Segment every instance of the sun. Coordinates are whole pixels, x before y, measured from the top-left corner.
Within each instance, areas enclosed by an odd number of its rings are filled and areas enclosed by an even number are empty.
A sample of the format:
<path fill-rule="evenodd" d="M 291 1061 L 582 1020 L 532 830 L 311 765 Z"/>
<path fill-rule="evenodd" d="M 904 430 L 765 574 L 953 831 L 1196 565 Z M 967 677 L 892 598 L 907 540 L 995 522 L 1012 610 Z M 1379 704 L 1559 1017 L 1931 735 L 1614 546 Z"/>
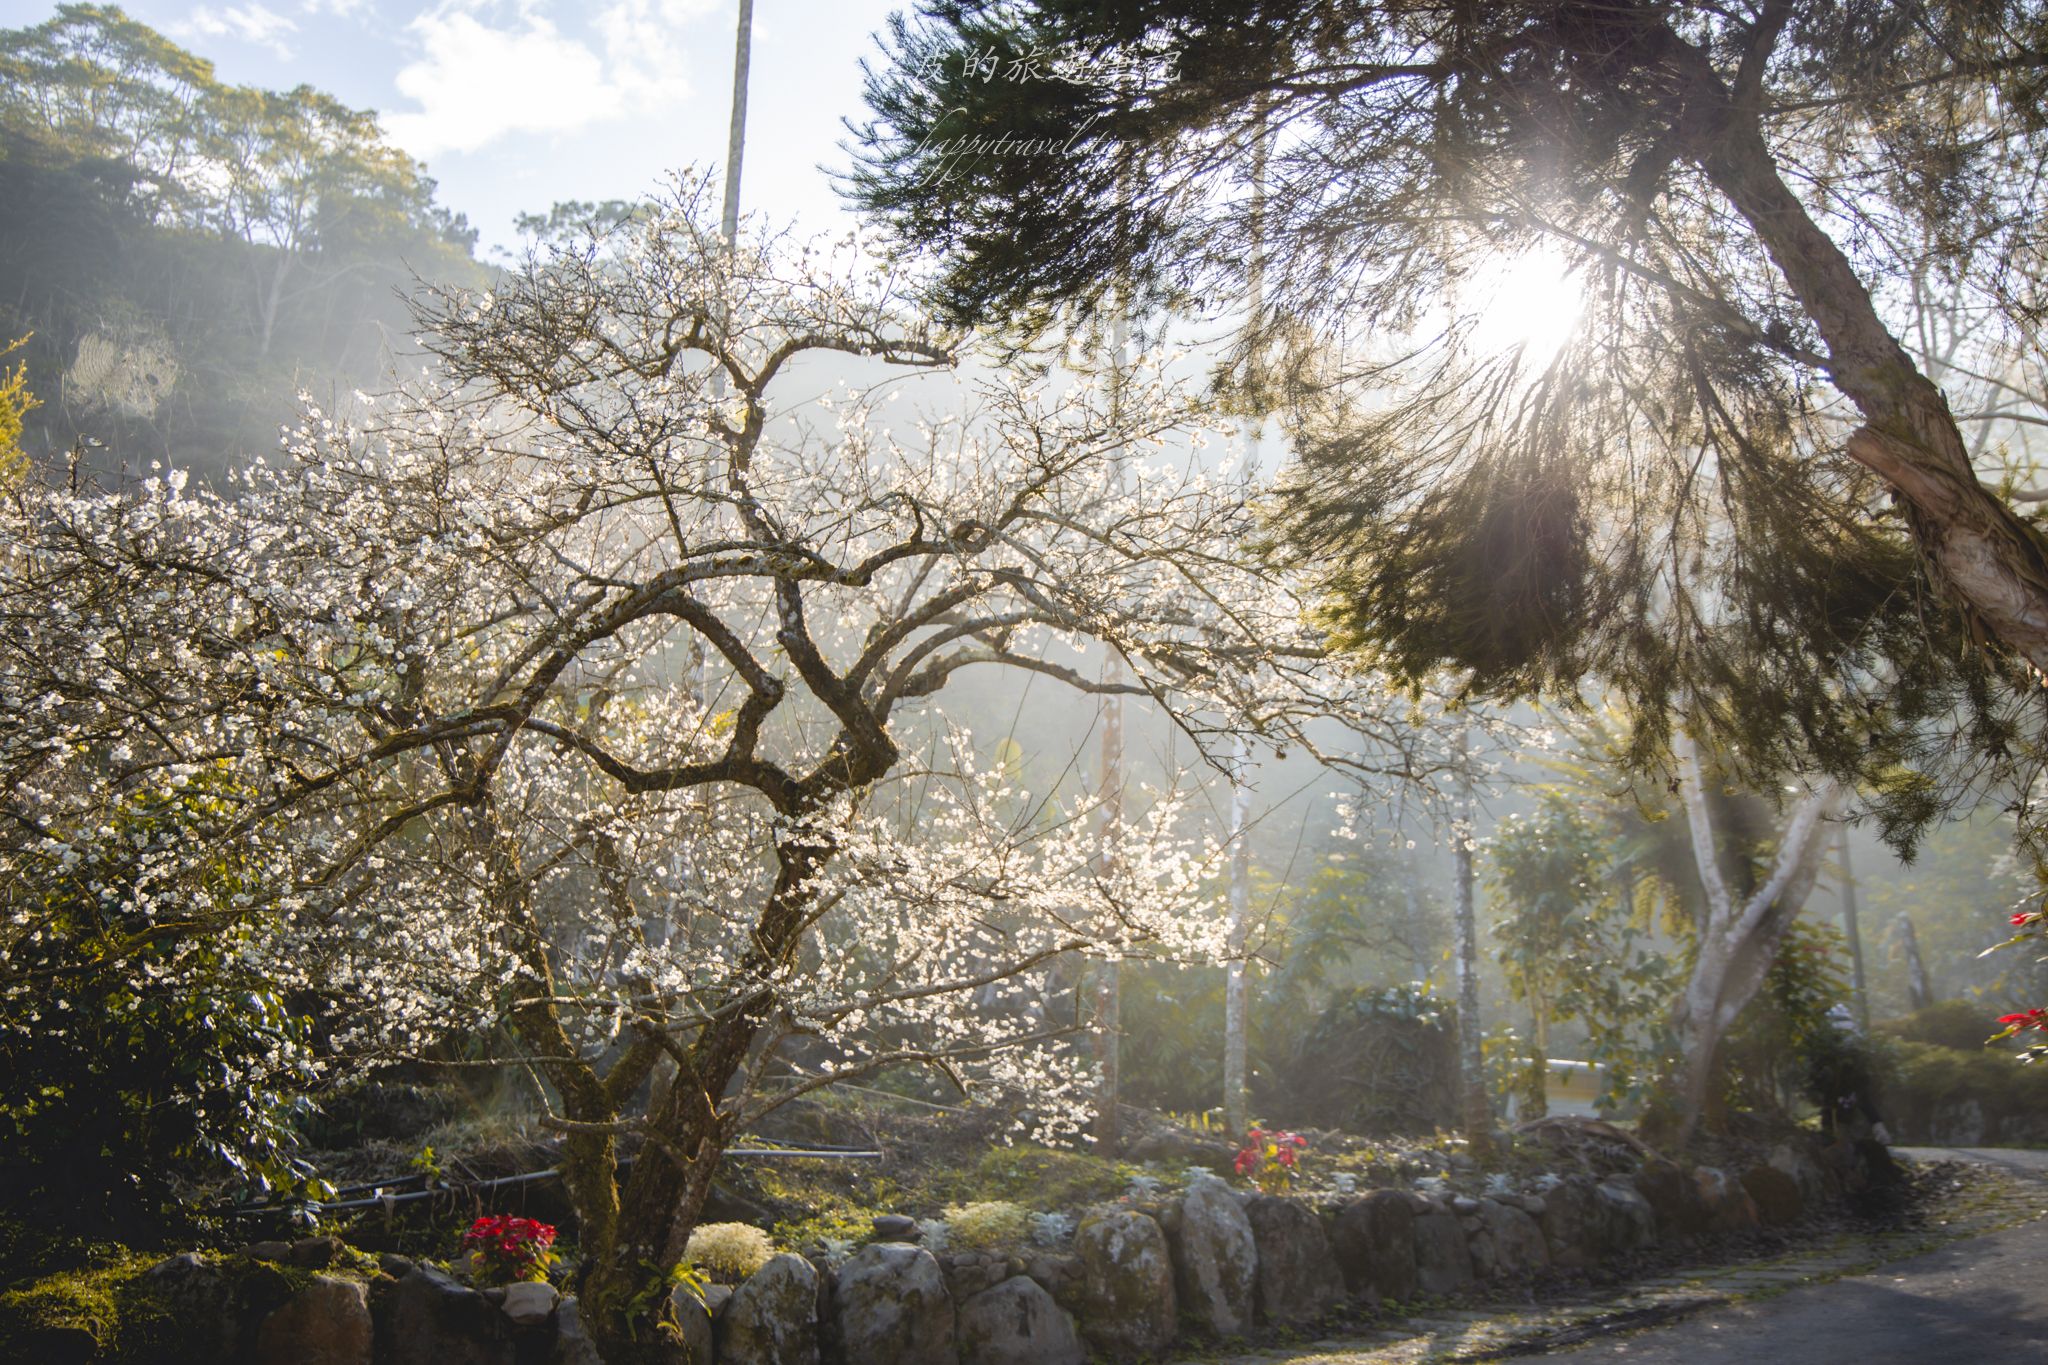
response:
<path fill-rule="evenodd" d="M 1466 343 L 1480 356 L 1503 356 L 1517 352 L 1524 365 L 1546 366 L 1568 341 L 1583 312 L 1585 300 L 1581 285 L 1558 254 L 1540 249 L 1512 259 L 1502 258 L 1476 272 L 1461 292 L 1463 311 L 1471 321 Z"/>

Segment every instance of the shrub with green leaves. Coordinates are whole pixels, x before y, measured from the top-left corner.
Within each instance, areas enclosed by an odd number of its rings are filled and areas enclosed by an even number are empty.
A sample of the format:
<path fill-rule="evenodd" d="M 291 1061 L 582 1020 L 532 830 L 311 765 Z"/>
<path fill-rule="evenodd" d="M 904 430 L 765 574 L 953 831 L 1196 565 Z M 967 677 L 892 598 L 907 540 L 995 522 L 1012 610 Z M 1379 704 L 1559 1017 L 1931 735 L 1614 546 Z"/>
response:
<path fill-rule="evenodd" d="M 239 1173 L 261 1190 L 293 1182 L 294 1123 L 313 1075 L 309 1020 L 242 959 L 248 911 L 258 888 L 232 852 L 194 864 L 189 844 L 221 795 L 214 771 L 204 769 L 180 782 L 129 797 L 92 829 L 55 830 L 12 853 L 0 876 L 0 1155 L 9 1182 L 30 1207 L 72 1226 L 132 1229 L 162 1217 L 173 1173 Z"/>

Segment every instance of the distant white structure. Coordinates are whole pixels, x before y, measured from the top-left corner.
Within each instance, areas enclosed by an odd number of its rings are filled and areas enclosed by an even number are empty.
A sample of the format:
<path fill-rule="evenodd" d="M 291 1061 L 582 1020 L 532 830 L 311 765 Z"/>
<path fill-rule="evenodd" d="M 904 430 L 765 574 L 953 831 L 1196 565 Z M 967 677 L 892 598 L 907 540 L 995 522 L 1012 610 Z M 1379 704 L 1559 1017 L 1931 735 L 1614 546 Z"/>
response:
<path fill-rule="evenodd" d="M 1597 1104 L 1607 1090 L 1608 1078 L 1606 1068 L 1598 1064 L 1579 1060 L 1550 1058 L 1548 1062 L 1545 1089 L 1547 1113 L 1554 1116 L 1605 1117 Z M 1507 1116 L 1511 1121 L 1518 1117 L 1516 1098 L 1510 1097 Z"/>

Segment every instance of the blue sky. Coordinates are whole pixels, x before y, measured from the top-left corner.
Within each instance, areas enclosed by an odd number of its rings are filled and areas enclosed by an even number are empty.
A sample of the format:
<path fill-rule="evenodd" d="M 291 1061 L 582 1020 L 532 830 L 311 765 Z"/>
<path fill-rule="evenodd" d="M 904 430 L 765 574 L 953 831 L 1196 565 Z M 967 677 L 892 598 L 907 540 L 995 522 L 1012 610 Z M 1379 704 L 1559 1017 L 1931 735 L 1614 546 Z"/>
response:
<path fill-rule="evenodd" d="M 561 200 L 631 197 L 653 187 L 665 169 L 724 157 L 737 0 L 213 0 L 128 0 L 126 11 L 212 61 L 226 81 L 283 88 L 306 83 L 378 112 L 391 139 L 427 163 L 445 205 L 468 214 L 487 247 L 511 242 L 513 215 Z M 861 113 L 858 61 L 876 52 L 872 34 L 908 0 L 757 0 L 743 206 L 818 230 L 840 229 L 846 221 L 819 163 L 843 167 L 841 117 Z M 0 0 L 0 27 L 19 27 L 49 18 L 56 5 Z"/>

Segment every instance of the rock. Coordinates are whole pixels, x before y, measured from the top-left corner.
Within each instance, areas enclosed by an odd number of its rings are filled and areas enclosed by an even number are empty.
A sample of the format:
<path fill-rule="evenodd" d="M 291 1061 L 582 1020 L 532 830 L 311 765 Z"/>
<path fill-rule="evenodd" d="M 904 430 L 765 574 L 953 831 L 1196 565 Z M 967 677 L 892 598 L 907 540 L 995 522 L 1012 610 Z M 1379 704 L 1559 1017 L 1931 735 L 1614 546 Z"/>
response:
<path fill-rule="evenodd" d="M 546 1365 L 605 1365 L 582 1322 L 578 1300 L 573 1296 L 566 1296 L 558 1305 L 555 1316 L 556 1334 L 553 1348 Z"/>
<path fill-rule="evenodd" d="M 1723 1233 L 1753 1231 L 1759 1224 L 1758 1212 L 1752 1200 L 1739 1181 L 1718 1168 L 1698 1167 L 1693 1173 L 1697 1198 L 1708 1230 Z"/>
<path fill-rule="evenodd" d="M 1823 1204 L 1834 1191 L 1828 1172 L 1818 1159 L 1810 1142 L 1802 1141 L 1780 1143 L 1773 1148 L 1768 1157 L 1768 1164 L 1791 1178 L 1798 1185 L 1804 1210 L 1812 1210 Z"/>
<path fill-rule="evenodd" d="M 1406 1300 L 1416 1293 L 1417 1275 L 1414 1228 L 1416 1211 L 1406 1193 L 1390 1189 L 1373 1190 L 1339 1210 L 1330 1234 L 1332 1256 L 1350 1296 L 1374 1301 L 1387 1299 Z"/>
<path fill-rule="evenodd" d="M 410 1258 L 390 1252 L 380 1253 L 377 1259 L 381 1272 L 396 1278 L 402 1278 L 414 1269 L 415 1264 Z"/>
<path fill-rule="evenodd" d="M 1707 1221 L 1694 1182 L 1682 1168 L 1669 1161 L 1652 1160 L 1634 1174 L 1631 1182 L 1652 1208 L 1659 1233 L 1673 1237 L 1695 1235 L 1705 1230 Z"/>
<path fill-rule="evenodd" d="M 405 1277 L 380 1288 L 375 1316 L 378 1365 L 512 1365 L 512 1326 L 481 1294 L 426 1266 L 417 1266 Z"/>
<path fill-rule="evenodd" d="M 1260 1320 L 1275 1324 L 1309 1321 L 1319 1316 L 1344 1292 L 1320 1218 L 1305 1204 L 1281 1196 L 1259 1195 L 1244 1206 L 1257 1249 L 1255 1304 Z"/>
<path fill-rule="evenodd" d="M 1179 1205 L 1178 1223 L 1171 1236 L 1176 1292 L 1180 1309 L 1208 1332 L 1219 1337 L 1239 1334 L 1251 1324 L 1258 1255 L 1252 1227 L 1240 1202 L 1221 1180 L 1204 1178 L 1191 1183 Z"/>
<path fill-rule="evenodd" d="M 1081 1269 L 1076 1295 L 1081 1305 L 1081 1332 L 1094 1349 L 1113 1358 L 1153 1356 L 1172 1342 L 1176 1332 L 1177 1305 L 1172 1267 L 1164 1233 L 1154 1218 L 1131 1210 L 1107 1208 L 1092 1211 L 1083 1218 L 1075 1234 L 1075 1251 Z"/>
<path fill-rule="evenodd" d="M 1651 1206 L 1633 1184 L 1618 1176 L 1600 1182 L 1594 1190 L 1598 1242 L 1605 1255 L 1623 1255 L 1653 1244 L 1657 1237 L 1656 1218 Z"/>
<path fill-rule="evenodd" d="M 515 1326 L 530 1327 L 544 1323 L 555 1311 L 560 1295 L 553 1286 L 543 1281 L 520 1281 L 507 1286 L 499 1308 Z"/>
<path fill-rule="evenodd" d="M 1462 1216 L 1478 1214 L 1480 1210 L 1480 1201 L 1468 1196 L 1459 1195 L 1452 1197 L 1451 1206 L 1453 1212 Z"/>
<path fill-rule="evenodd" d="M 714 1318 L 715 1312 L 707 1298 L 700 1298 L 690 1285 L 678 1285 L 671 1293 L 671 1310 L 680 1338 L 669 1365 L 712 1365 L 716 1357 Z"/>
<path fill-rule="evenodd" d="M 1415 1218 L 1413 1226 L 1417 1287 L 1423 1294 L 1438 1295 L 1456 1293 L 1470 1286 L 1473 1280 L 1473 1267 L 1464 1228 L 1456 1215 L 1446 1212 L 1430 1212 Z"/>
<path fill-rule="evenodd" d="M 731 1285 L 711 1284 L 704 1288 L 701 1299 L 701 1303 L 711 1318 L 717 1318 L 734 1295 L 735 1290 Z"/>
<path fill-rule="evenodd" d="M 872 1221 L 872 1227 L 875 1238 L 882 1241 L 915 1242 L 920 1239 L 920 1231 L 914 1218 L 897 1214 L 886 1214 L 875 1217 Z"/>
<path fill-rule="evenodd" d="M 141 1282 L 146 1292 L 169 1310 L 199 1360 L 232 1360 L 237 1343 L 238 1318 L 233 1291 L 219 1268 L 196 1253 L 188 1252 L 162 1260 L 145 1272 Z"/>
<path fill-rule="evenodd" d="M 338 1238 L 329 1236 L 304 1238 L 292 1244 L 288 1254 L 288 1261 L 293 1266 L 318 1270 L 329 1268 L 342 1258 L 345 1251 L 345 1244 Z"/>
<path fill-rule="evenodd" d="M 958 1314 L 958 1339 L 961 1365 L 1085 1365 L 1086 1354 L 1071 1317 L 1032 1278 L 1014 1277 L 963 1302 Z"/>
<path fill-rule="evenodd" d="M 264 1318 L 256 1334 L 254 1365 L 370 1365 L 373 1346 L 373 1325 L 366 1290 L 361 1282 L 325 1275 L 318 1275 L 287 1303 Z"/>
<path fill-rule="evenodd" d="M 1163 1126 L 1150 1131 L 1129 1147 L 1125 1155 L 1135 1162 L 1156 1162 L 1169 1167 L 1199 1167 L 1220 1177 L 1233 1172 L 1236 1151 L 1229 1143 L 1202 1138 L 1180 1129 Z"/>
<path fill-rule="evenodd" d="M 1491 1268 L 1483 1273 L 1500 1278 L 1522 1278 L 1548 1268 L 1550 1262 L 1545 1237 L 1536 1220 L 1522 1209 L 1493 1199 L 1480 1200 L 1479 1215 L 1482 1221 L 1484 1237 L 1490 1245 Z M 1479 1257 L 1475 1250 L 1474 1261 L 1477 1270 Z"/>
<path fill-rule="evenodd" d="M 861 1249 L 838 1269 L 833 1297 L 835 1333 L 845 1365 L 952 1365 L 956 1358 L 954 1309 L 939 1264 L 928 1251 L 905 1243 L 873 1243 Z"/>
<path fill-rule="evenodd" d="M 1790 1175 L 1774 1166 L 1765 1164 L 1752 1167 L 1741 1176 L 1741 1184 L 1754 1205 L 1760 1222 L 1766 1227 L 1780 1227 L 1796 1222 L 1803 1213 L 1804 1200 L 1798 1182 Z"/>
<path fill-rule="evenodd" d="M 729 1365 L 815 1365 L 819 1358 L 818 1329 L 819 1280 L 815 1266 L 801 1256 L 785 1253 L 773 1257 L 726 1299 L 715 1320 L 716 1357 Z"/>
<path fill-rule="evenodd" d="M 1583 1268 L 1598 1260 L 1600 1253 L 1596 1206 L 1592 1179 L 1583 1175 L 1574 1175 L 1561 1180 L 1546 1191 L 1538 1221 L 1543 1233 L 1552 1266 L 1564 1268 Z"/>
<path fill-rule="evenodd" d="M 275 1263 L 285 1263 L 289 1261 L 293 1245 L 280 1240 L 266 1240 L 244 1246 L 241 1254 L 253 1260 Z"/>

